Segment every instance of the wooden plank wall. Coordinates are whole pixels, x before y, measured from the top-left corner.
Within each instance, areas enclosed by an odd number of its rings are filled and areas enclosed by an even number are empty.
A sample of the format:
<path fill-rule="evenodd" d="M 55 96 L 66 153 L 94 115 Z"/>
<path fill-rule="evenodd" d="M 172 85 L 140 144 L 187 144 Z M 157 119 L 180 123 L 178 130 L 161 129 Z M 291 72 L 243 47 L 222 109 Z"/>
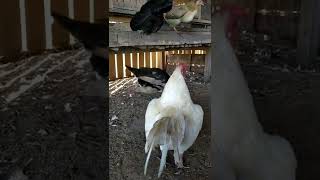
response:
<path fill-rule="evenodd" d="M 21 24 L 23 24 L 20 17 L 20 10 L 25 9 L 26 36 L 27 52 L 38 52 L 46 49 L 46 41 L 44 4 L 45 0 L 13 0 L 11 1 L 0 1 L 0 56 L 11 56 L 16 55 L 22 52 L 22 35 Z M 64 30 L 55 22 L 51 25 L 52 35 L 52 40 L 53 48 L 57 48 L 69 46 L 69 33 Z M 89 21 L 90 17 L 90 0 L 73 0 L 74 4 L 74 19 L 78 20 Z M 94 22 L 106 22 L 106 17 L 108 9 L 108 2 L 105 0 L 94 0 Z M 68 16 L 69 9 L 67 0 L 51 0 L 50 3 L 51 9 L 63 15 Z M 20 6 L 20 2 L 24 2 L 25 6 Z"/>
<path fill-rule="evenodd" d="M 191 63 L 202 65 L 205 61 L 196 60 L 200 58 L 204 60 L 204 56 L 207 50 L 208 49 L 200 47 L 198 48 L 189 48 L 176 50 L 164 51 L 155 50 L 151 49 L 147 49 L 144 51 L 140 50 L 126 49 L 121 49 L 117 52 L 109 51 L 109 80 L 114 80 L 133 76 L 133 74 L 125 68 L 125 65 L 128 65 L 132 67 L 139 68 L 143 67 L 164 69 L 166 65 L 166 60 L 167 56 L 180 56 L 179 59 L 187 59 L 192 56 L 194 61 Z"/>
<path fill-rule="evenodd" d="M 20 21 L 20 19 L 19 0 L 13 0 L 9 1 L 1 1 L 0 10 L 0 55 L 13 54 L 20 51 L 21 47 L 21 40 L 20 23 L 16 23 Z"/>
<path fill-rule="evenodd" d="M 288 42 L 294 45 L 296 44 L 297 37 L 298 33 L 299 15 L 301 6 L 300 4 L 302 0 L 213 0 L 213 4 L 230 3 L 240 5 L 250 9 L 250 13 L 248 21 L 248 28 L 258 33 L 269 35 L 274 43 Z"/>
<path fill-rule="evenodd" d="M 69 43 L 69 34 L 64 30 L 63 30 L 57 22 L 54 22 L 52 26 L 53 45 L 55 47 L 64 47 L 68 45 Z M 68 1 L 52 1 L 51 4 L 53 10 L 65 16 L 68 16 Z"/>

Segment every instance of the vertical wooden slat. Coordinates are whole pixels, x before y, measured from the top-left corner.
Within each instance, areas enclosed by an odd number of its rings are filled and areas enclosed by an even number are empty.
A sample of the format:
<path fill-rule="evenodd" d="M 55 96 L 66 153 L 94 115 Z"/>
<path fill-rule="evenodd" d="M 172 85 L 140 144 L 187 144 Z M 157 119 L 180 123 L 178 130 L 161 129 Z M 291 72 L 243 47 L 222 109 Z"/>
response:
<path fill-rule="evenodd" d="M 146 62 L 146 66 L 144 66 L 150 68 L 150 51 L 148 50 L 145 51 Z"/>
<path fill-rule="evenodd" d="M 108 7 L 107 9 L 108 3 L 106 0 L 95 0 L 95 22 L 104 23 L 105 23 L 105 22 L 107 15 Z"/>
<path fill-rule="evenodd" d="M 158 68 L 163 69 L 163 67 L 162 60 L 163 62 L 162 57 L 162 51 L 159 51 L 157 54 L 158 61 L 157 66 Z"/>
<path fill-rule="evenodd" d="M 162 69 L 166 70 L 167 68 L 167 56 L 169 53 L 169 51 L 163 51 L 162 54 Z"/>
<path fill-rule="evenodd" d="M 78 1 L 80 0 L 75 0 L 74 3 L 74 14 L 75 12 L 74 16 L 76 20 L 86 21 L 89 22 L 90 18 L 89 0 L 84 0 Z"/>
<path fill-rule="evenodd" d="M 156 52 L 152 52 L 151 56 L 152 54 L 152 66 L 153 68 L 157 67 L 157 61 L 156 63 L 157 54 L 156 56 L 157 53 Z"/>
<path fill-rule="evenodd" d="M 21 33 L 20 29 L 21 29 L 20 23 L 19 0 L 13 0 L 11 1 L 1 1 L 0 10 L 0 20 L 1 24 L 0 31 L 0 55 L 12 55 L 21 51 Z"/>
<path fill-rule="evenodd" d="M 125 52 L 125 65 L 130 66 L 131 66 L 130 56 L 130 52 L 131 51 L 127 50 Z M 126 73 L 126 77 L 130 77 L 131 76 L 131 72 L 126 68 L 125 67 L 126 71 L 125 69 Z"/>
<path fill-rule="evenodd" d="M 138 65 L 137 52 L 135 51 L 131 53 L 133 54 L 132 55 L 133 67 L 136 68 L 138 67 Z"/>
<path fill-rule="evenodd" d="M 144 52 L 143 51 L 139 51 L 139 68 L 145 67 L 144 66 Z"/>
<path fill-rule="evenodd" d="M 69 43 L 69 36 L 68 32 L 59 25 L 55 20 L 52 26 L 53 45 L 55 47 L 66 47 Z M 52 0 L 51 3 L 52 10 L 62 15 L 68 16 L 68 1 L 60 1 Z"/>
<path fill-rule="evenodd" d="M 123 74 L 123 66 L 124 68 L 123 63 L 123 52 L 124 51 L 120 50 L 118 52 L 117 60 L 117 64 L 118 78 L 122 78 L 124 77 Z"/>
<path fill-rule="evenodd" d="M 115 67 L 116 69 L 115 64 L 115 53 L 111 51 L 109 51 L 109 79 L 111 80 L 115 80 L 116 78 L 116 74 Z"/>
<path fill-rule="evenodd" d="M 39 51 L 44 49 L 45 47 L 45 32 L 44 11 L 44 1 L 42 0 L 35 0 L 31 1 L 26 1 L 26 11 L 27 35 L 27 39 L 28 49 L 31 51 Z"/>

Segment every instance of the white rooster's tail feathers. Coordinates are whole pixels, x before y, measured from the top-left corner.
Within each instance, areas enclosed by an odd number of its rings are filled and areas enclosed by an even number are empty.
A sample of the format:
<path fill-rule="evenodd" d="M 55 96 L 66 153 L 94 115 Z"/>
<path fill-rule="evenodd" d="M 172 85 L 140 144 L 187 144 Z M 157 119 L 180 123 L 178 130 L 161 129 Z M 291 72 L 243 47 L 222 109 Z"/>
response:
<path fill-rule="evenodd" d="M 185 120 L 178 116 L 175 117 L 164 117 L 160 119 L 154 124 L 147 137 L 145 148 L 145 152 L 149 154 L 148 155 L 145 164 L 144 170 L 144 174 L 146 175 L 148 163 L 151 153 L 152 150 L 155 145 L 160 145 L 162 149 L 161 150 L 162 152 L 160 165 L 158 175 L 159 178 L 165 166 L 168 148 L 171 147 L 179 152 L 181 143 L 182 143 L 184 137 L 185 127 Z"/>

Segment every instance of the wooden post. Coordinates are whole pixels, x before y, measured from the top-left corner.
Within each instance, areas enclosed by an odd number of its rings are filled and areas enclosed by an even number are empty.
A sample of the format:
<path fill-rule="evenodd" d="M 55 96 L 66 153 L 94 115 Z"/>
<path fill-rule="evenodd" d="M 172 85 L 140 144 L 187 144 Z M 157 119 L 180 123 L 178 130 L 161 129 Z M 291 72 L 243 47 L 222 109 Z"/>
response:
<path fill-rule="evenodd" d="M 319 22 L 318 18 L 320 17 L 320 13 L 319 8 L 320 8 L 320 4 L 319 0 L 303 0 L 305 1 L 301 1 L 301 14 L 300 19 L 299 30 L 297 46 L 298 47 L 297 52 L 297 62 L 298 62 L 305 65 L 309 64 L 316 60 L 317 56 L 318 56 L 319 38 L 319 34 L 320 30 L 319 26 Z"/>
<path fill-rule="evenodd" d="M 211 47 L 209 47 L 205 56 L 205 64 L 204 75 L 204 79 L 207 83 L 210 79 L 211 75 L 211 64 L 212 58 L 211 53 L 212 55 L 212 51 Z"/>

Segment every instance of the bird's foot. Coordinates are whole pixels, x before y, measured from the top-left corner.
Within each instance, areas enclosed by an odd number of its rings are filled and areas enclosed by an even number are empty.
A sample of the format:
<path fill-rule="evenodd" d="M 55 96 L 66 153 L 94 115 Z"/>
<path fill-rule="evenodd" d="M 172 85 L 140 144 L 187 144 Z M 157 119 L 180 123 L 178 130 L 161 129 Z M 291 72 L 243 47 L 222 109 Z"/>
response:
<path fill-rule="evenodd" d="M 174 28 L 173 26 L 174 31 L 182 38 L 185 38 L 182 36 L 182 32 L 178 31 L 175 26 Z"/>
<path fill-rule="evenodd" d="M 175 163 L 178 169 L 186 169 L 190 167 L 188 167 L 183 165 L 183 154 L 180 154 L 176 153 L 174 154 L 175 156 Z"/>
<path fill-rule="evenodd" d="M 189 169 L 191 167 L 187 166 L 184 166 L 183 163 L 177 163 L 179 164 L 176 163 L 177 168 L 180 169 Z"/>

